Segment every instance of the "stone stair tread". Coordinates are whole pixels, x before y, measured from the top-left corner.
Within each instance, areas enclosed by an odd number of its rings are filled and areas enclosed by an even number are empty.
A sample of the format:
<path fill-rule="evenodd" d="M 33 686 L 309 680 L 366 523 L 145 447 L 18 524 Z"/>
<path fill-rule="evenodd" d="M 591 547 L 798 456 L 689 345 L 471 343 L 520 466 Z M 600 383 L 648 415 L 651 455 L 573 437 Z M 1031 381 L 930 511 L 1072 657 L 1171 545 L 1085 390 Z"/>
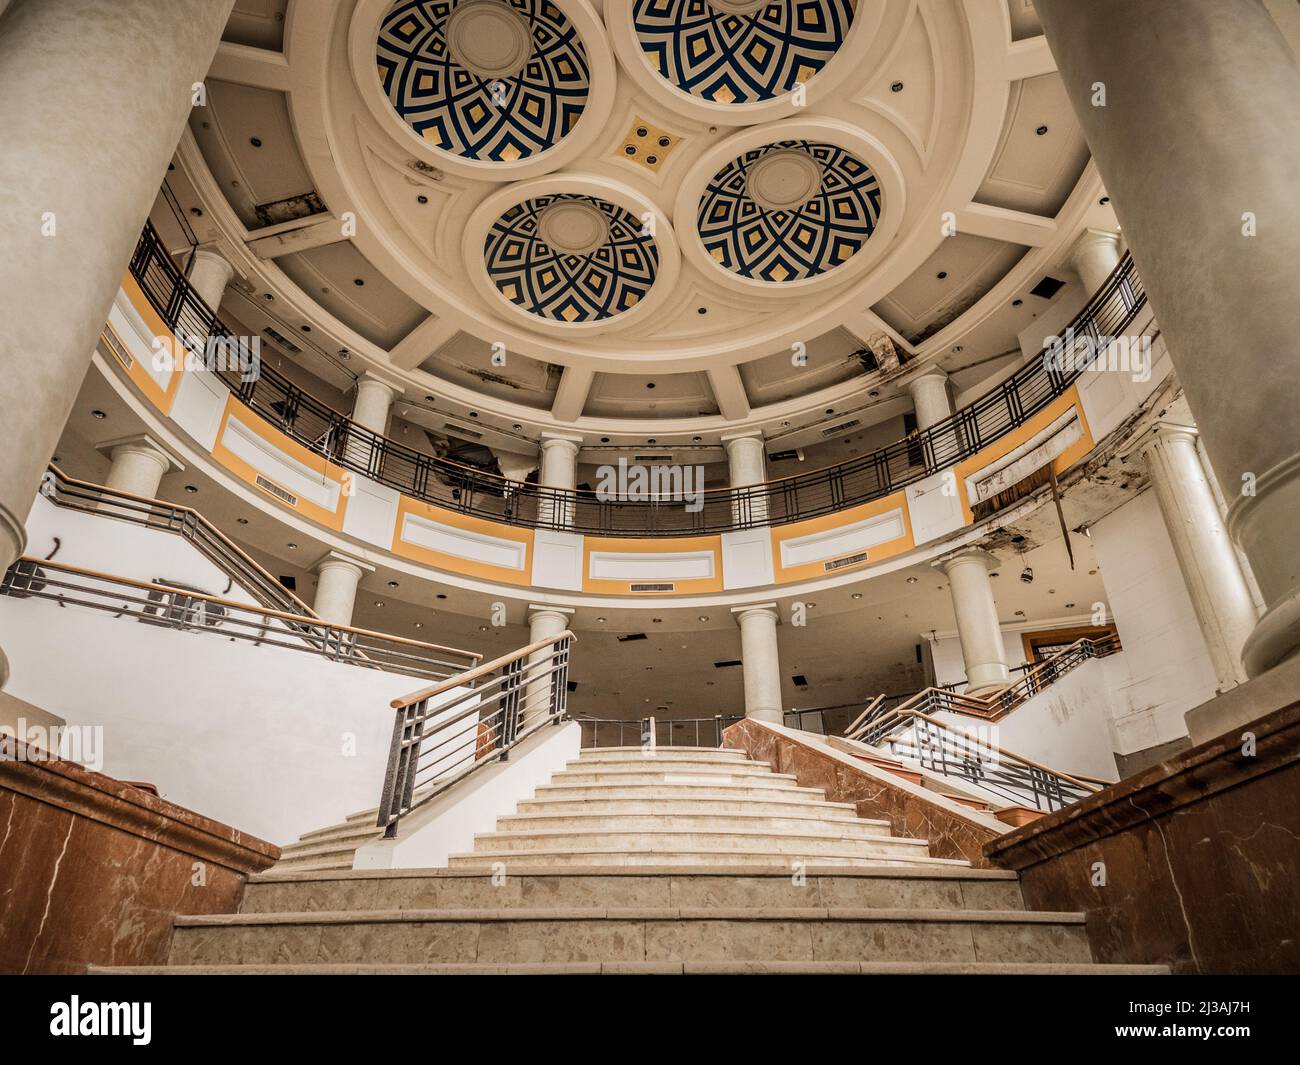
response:
<path fill-rule="evenodd" d="M 517 865 L 532 858 L 548 856 L 576 857 L 580 855 L 617 855 L 633 857 L 653 855 L 667 858 L 671 855 L 695 857 L 714 857 L 747 855 L 789 868 L 792 863 L 798 862 L 808 869 L 812 860 L 842 858 L 850 861 L 874 858 L 880 861 L 888 861 L 878 855 L 812 855 L 796 853 L 757 852 L 737 850 L 721 852 L 716 848 L 695 848 L 677 847 L 666 850 L 646 848 L 612 847 L 614 848 L 550 849 L 490 851 L 484 850 L 449 855 L 449 861 L 471 862 L 487 859 L 506 861 Z M 918 855 L 896 860 L 922 864 L 967 866 L 965 859 L 948 859 Z"/>
<path fill-rule="evenodd" d="M 848 837 L 789 830 L 765 830 L 746 828 L 712 830 L 664 828 L 626 830 L 614 828 L 606 830 L 594 829 L 579 830 L 567 829 L 532 829 L 525 831 L 500 830 L 476 835 L 476 843 L 516 839 L 547 838 L 581 836 L 597 839 L 604 836 L 630 834 L 653 837 L 668 835 L 719 835 L 745 838 L 867 842 L 874 845 L 887 844 L 928 849 L 928 840 L 891 836 Z"/>
<path fill-rule="evenodd" d="M 788 879 L 789 871 L 774 869 L 771 865 L 739 866 L 646 866 L 634 868 L 619 865 L 576 867 L 571 866 L 533 867 L 519 877 L 571 877 L 575 878 L 667 876 L 672 877 L 749 876 Z M 807 876 L 903 879 L 942 879 L 1016 881 L 1016 874 L 1008 870 L 977 868 L 962 864 L 940 872 L 928 868 L 890 865 L 867 866 L 805 865 Z M 445 878 L 477 878 L 491 875 L 489 870 L 446 867 L 399 869 L 349 869 L 324 876 L 310 872 L 272 869 L 249 877 L 248 884 L 295 883 L 317 879 L 350 880 Z"/>
<path fill-rule="evenodd" d="M 1012 924 L 1027 925 L 1082 925 L 1087 921 L 1083 913 L 1015 910 L 949 910 L 803 907 L 799 908 L 745 907 L 660 908 L 616 907 L 554 908 L 435 909 L 314 911 L 196 915 L 177 915 L 175 928 L 272 927 L 286 925 L 325 924 L 534 922 L 541 921 L 821 921 Z"/>
<path fill-rule="evenodd" d="M 816 813 L 873 823 L 886 823 L 880 819 L 858 818 L 854 803 L 819 800 L 808 797 L 785 799 L 743 799 L 720 796 L 706 796 L 688 800 L 667 798 L 656 800 L 631 797 L 598 799 L 587 798 L 535 799 L 523 800 L 517 806 L 517 811 L 542 806 L 581 811 L 587 810 L 592 802 L 602 802 L 614 804 L 627 804 L 643 808 L 645 812 L 661 812 L 664 804 L 678 803 L 689 808 L 686 812 L 697 811 L 708 814 L 710 804 L 717 803 L 765 804 L 805 812 L 808 817 Z M 643 811 L 620 806 L 620 812 L 637 813 Z"/>
<path fill-rule="evenodd" d="M 196 965 L 120 967 L 90 966 L 89 975 L 536 975 L 990 975 L 1169 975 L 1168 967 L 1159 965 L 1043 962 L 1005 963 L 979 962 L 854 962 L 820 961 L 769 962 L 740 960 L 724 962 L 629 962 L 453 963 L 406 964 L 400 963 Z"/>

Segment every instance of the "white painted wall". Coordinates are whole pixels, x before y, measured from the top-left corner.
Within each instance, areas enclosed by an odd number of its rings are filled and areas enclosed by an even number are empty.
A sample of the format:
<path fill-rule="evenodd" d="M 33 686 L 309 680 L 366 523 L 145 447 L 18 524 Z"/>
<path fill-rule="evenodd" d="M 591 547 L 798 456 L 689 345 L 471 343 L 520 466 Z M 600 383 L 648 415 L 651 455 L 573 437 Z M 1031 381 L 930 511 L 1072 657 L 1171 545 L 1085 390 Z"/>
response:
<path fill-rule="evenodd" d="M 1215 696 L 1215 674 L 1153 492 L 1148 489 L 1092 526 L 1090 533 L 1110 607 L 1126 653 L 1113 659 L 1111 679 L 1116 698 L 1115 733 L 1118 754 L 1132 753 L 1186 736 L 1184 712 Z"/>
<path fill-rule="evenodd" d="M 103 772 L 116 778 L 154 783 L 164 798 L 280 845 L 378 803 L 394 722 L 388 701 L 423 687 L 427 681 L 332 662 L 305 652 L 234 641 L 213 633 L 170 631 L 83 607 L 0 596 L 0 625 L 13 674 L 6 691 L 65 719 L 70 726 L 102 726 Z"/>
<path fill-rule="evenodd" d="M 354 869 L 385 868 L 446 868 L 450 855 L 472 851 L 475 834 L 494 831 L 498 818 L 515 813 L 519 802 L 532 798 L 536 790 L 580 754 L 581 724 L 573 721 L 557 726 L 544 726 L 510 751 L 509 759 L 480 769 L 454 787 L 402 819 L 397 840 L 379 840 L 358 849 L 354 861 Z"/>
<path fill-rule="evenodd" d="M 60 543 L 54 562 L 149 582 L 164 580 L 178 581 L 212 595 L 256 606 L 258 601 L 180 535 L 140 526 L 128 521 L 62 508 L 38 494 L 26 523 L 28 537 L 27 556 L 46 558 L 54 548 L 56 537 Z"/>

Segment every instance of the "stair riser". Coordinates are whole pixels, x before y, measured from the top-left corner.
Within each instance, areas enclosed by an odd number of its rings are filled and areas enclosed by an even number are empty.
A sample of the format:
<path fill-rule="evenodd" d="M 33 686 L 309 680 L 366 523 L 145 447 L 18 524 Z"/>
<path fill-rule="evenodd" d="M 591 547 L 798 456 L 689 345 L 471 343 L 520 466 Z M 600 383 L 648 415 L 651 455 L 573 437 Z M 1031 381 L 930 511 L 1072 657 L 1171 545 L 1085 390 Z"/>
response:
<path fill-rule="evenodd" d="M 634 850 L 640 848 L 733 851 L 738 850 L 764 852 L 779 855 L 795 853 L 817 855 L 878 856 L 896 858 L 924 857 L 929 853 L 924 846 L 887 838 L 857 839 L 820 838 L 807 836 L 743 835 L 725 832 L 667 832 L 649 836 L 645 833 L 632 831 L 599 834 L 579 832 L 542 836 L 505 836 L 498 834 L 476 836 L 475 851 L 508 851 L 514 853 L 536 850 L 580 850 L 588 848 L 610 848 Z"/>
<path fill-rule="evenodd" d="M 586 771 L 565 771 L 555 774 L 551 781 L 554 786 L 567 787 L 601 785 L 625 785 L 647 784 L 670 787 L 683 784 L 694 784 L 706 786 L 769 786 L 775 783 L 794 784 L 794 778 L 768 773 L 742 773 L 690 772 L 679 769 L 645 768 L 638 767 L 634 770 Z"/>
<path fill-rule="evenodd" d="M 171 964 L 368 963 L 646 961 L 914 961 L 1085 962 L 1090 960 L 1083 926 L 908 920 L 636 920 L 608 919 L 506 920 L 484 921 L 430 921 L 221 928 L 177 928 L 171 948 Z"/>
<path fill-rule="evenodd" d="M 614 752 L 606 750 L 584 750 L 578 760 L 570 761 L 570 766 L 579 761 L 583 764 L 620 764 L 633 763 L 647 759 L 655 759 L 706 764 L 733 764 L 737 763 L 756 764 L 743 752 L 733 752 L 711 749 L 704 751 L 692 751 L 682 748 L 657 747 L 651 752 L 644 748 Z"/>
<path fill-rule="evenodd" d="M 648 782 L 639 784 L 561 785 L 539 787 L 535 793 L 536 801 L 565 800 L 633 799 L 642 801 L 677 800 L 689 802 L 699 799 L 726 799 L 734 801 L 796 801 L 800 799 L 822 800 L 822 793 L 784 785 L 780 782 L 733 785 L 692 786 L 668 785 L 661 782 Z"/>
<path fill-rule="evenodd" d="M 1009 881 L 903 877 L 891 878 L 816 876 L 746 876 L 664 875 L 562 876 L 516 875 L 496 880 L 486 872 L 483 876 L 427 877 L 322 880 L 297 883 L 251 883 L 246 890 L 241 911 L 248 913 L 367 910 L 583 907 L 752 907 L 783 908 L 811 907 L 848 908 L 1015 910 L 1024 908 L 1017 883 Z"/>
<path fill-rule="evenodd" d="M 774 817 L 754 818 L 693 813 L 672 815 L 585 814 L 578 818 L 571 816 L 555 816 L 503 817 L 498 820 L 497 830 L 503 832 L 521 832 L 542 831 L 603 832 L 673 831 L 691 833 L 725 833 L 737 830 L 782 833 L 814 834 L 834 839 L 878 839 L 889 836 L 889 829 L 869 822 L 841 820 L 836 821 Z"/>
<path fill-rule="evenodd" d="M 591 799 L 586 801 L 532 800 L 519 803 L 517 814 L 542 815 L 561 817 L 573 813 L 621 816 L 656 815 L 707 815 L 712 816 L 745 815 L 798 818 L 839 824 L 844 821 L 858 821 L 851 806 L 832 805 L 809 801 L 783 801 L 710 799 L 682 800 L 664 799 L 653 802 L 640 799 L 609 800 L 605 799 Z"/>
<path fill-rule="evenodd" d="M 704 853 L 665 851 L 631 853 L 575 852 L 564 853 L 519 851 L 500 855 L 475 853 L 449 856 L 448 867 L 455 869 L 484 869 L 501 866 L 510 875 L 521 874 L 530 867 L 599 867 L 728 866 L 768 866 L 790 871 L 799 866 L 809 867 L 826 866 L 861 868 L 879 866 L 909 868 L 919 865 L 946 867 L 955 864 L 936 860 L 846 856 L 842 855 L 829 856 L 804 853 L 784 854 L 716 851 Z"/>

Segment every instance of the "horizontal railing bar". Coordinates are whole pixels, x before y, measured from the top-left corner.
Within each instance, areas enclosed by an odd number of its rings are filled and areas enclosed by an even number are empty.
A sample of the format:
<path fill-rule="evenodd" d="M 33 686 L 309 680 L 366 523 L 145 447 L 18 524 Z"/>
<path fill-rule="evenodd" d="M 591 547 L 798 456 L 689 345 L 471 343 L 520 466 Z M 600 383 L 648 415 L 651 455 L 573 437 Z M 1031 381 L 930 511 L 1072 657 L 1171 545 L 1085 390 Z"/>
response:
<path fill-rule="evenodd" d="M 566 638 L 572 643 L 576 643 L 578 638 L 570 631 L 566 630 L 556 636 L 538 640 L 521 649 L 480 665 L 460 675 L 450 678 L 442 684 L 423 689 L 406 696 L 392 700 L 390 706 L 394 709 L 403 709 L 421 701 L 433 698 L 452 688 L 473 682 L 484 676 L 492 673 L 508 664 L 530 655 Z"/>

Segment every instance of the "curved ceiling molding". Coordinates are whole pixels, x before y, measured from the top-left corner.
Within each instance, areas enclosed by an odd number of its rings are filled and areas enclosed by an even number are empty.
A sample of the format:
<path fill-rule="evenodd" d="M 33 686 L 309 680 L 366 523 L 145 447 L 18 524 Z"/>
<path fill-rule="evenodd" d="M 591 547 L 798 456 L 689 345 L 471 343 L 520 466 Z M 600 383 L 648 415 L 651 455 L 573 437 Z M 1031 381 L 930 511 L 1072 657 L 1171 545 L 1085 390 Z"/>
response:
<path fill-rule="evenodd" d="M 803 140 L 777 142 L 748 151 L 730 161 L 710 181 L 699 201 L 696 226 L 705 249 L 721 268 L 745 278 L 779 284 L 819 276 L 837 268 L 858 252 L 874 233 L 880 214 L 882 193 L 880 182 L 869 166 L 847 150 L 834 144 Z"/>
<path fill-rule="evenodd" d="M 856 0 L 634 0 L 632 18 L 637 41 L 652 66 L 665 81 L 684 92 L 714 104 L 741 105 L 775 100 L 810 82 L 826 65 L 844 43 L 853 19 Z"/>
<path fill-rule="evenodd" d="M 549 0 L 466 0 L 454 5 L 444 0 L 397 0 L 383 20 L 375 49 L 378 71 L 386 96 L 403 120 L 433 147 L 464 159 L 506 163 L 531 158 L 556 146 L 576 125 L 586 106 L 590 90 L 590 70 L 586 47 L 569 18 Z"/>
<path fill-rule="evenodd" d="M 583 324 L 611 319 L 630 310 L 647 296 L 655 281 L 659 262 L 658 246 L 638 216 L 620 207 L 593 196 L 559 195 L 534 197 L 509 209 L 489 228 L 483 251 L 487 271 L 498 291 L 517 306 L 538 317 L 565 324 Z"/>

